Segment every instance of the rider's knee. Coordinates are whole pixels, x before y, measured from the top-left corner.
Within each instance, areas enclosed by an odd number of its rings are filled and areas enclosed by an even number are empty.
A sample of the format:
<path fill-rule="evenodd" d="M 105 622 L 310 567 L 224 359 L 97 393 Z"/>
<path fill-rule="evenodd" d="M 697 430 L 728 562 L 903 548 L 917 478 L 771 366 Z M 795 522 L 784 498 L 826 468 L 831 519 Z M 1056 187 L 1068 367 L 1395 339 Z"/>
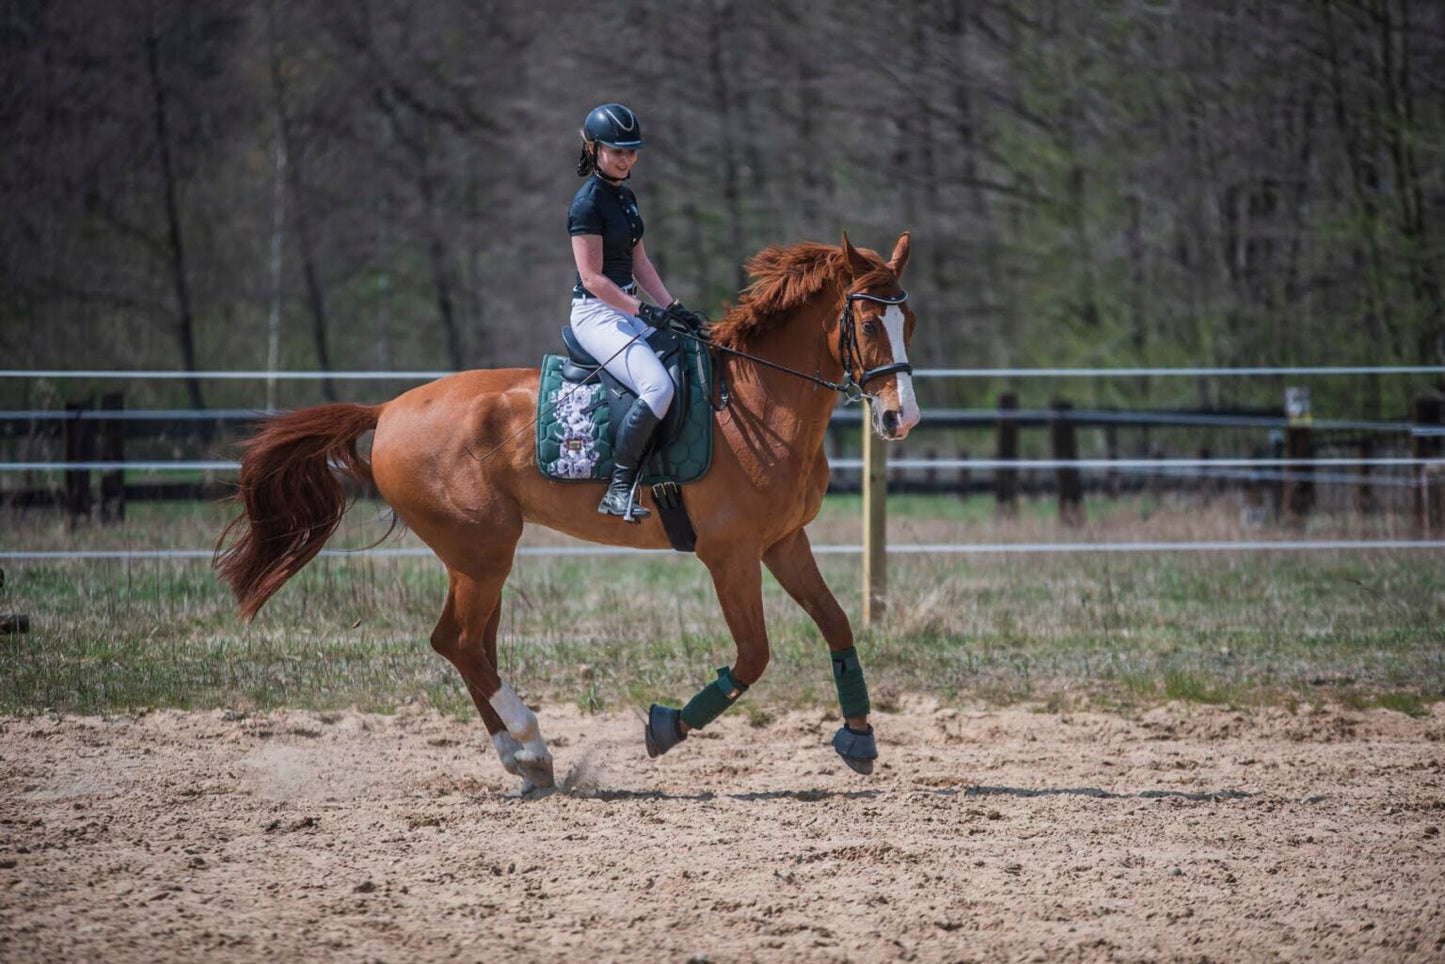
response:
<path fill-rule="evenodd" d="M 675 389 L 669 377 L 659 383 L 647 387 L 643 395 L 648 405 L 656 416 L 660 418 L 667 412 L 673 399 Z"/>

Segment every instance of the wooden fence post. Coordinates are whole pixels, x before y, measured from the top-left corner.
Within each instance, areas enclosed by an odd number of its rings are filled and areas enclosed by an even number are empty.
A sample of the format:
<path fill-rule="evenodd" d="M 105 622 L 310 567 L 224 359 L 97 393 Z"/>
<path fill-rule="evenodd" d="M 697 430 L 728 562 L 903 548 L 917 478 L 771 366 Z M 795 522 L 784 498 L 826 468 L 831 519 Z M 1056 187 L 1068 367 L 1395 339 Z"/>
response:
<path fill-rule="evenodd" d="M 93 398 L 80 402 L 66 402 L 67 418 L 65 422 L 65 458 L 67 462 L 84 462 L 93 458 L 93 436 L 94 422 L 86 418 L 86 414 L 93 409 Z M 93 503 L 89 468 L 65 470 L 65 505 L 72 523 L 89 516 Z"/>
<path fill-rule="evenodd" d="M 101 522 L 123 521 L 125 516 L 124 470 L 118 468 L 104 471 L 100 476 Z M 101 435 L 100 456 L 103 461 L 124 462 L 124 424 L 119 418 L 107 418 L 101 421 Z M 102 411 L 116 412 L 124 410 L 123 393 L 113 392 L 101 395 L 100 407 Z"/>
<path fill-rule="evenodd" d="M 1065 525 L 1075 526 L 1084 522 L 1081 476 L 1079 468 L 1059 466 L 1055 469 L 1060 519 Z M 1056 399 L 1050 403 L 1054 414 L 1050 424 L 1051 445 L 1053 458 L 1060 461 L 1073 461 L 1077 459 L 1077 447 L 1075 425 L 1069 415 L 1074 407 L 1071 401 Z"/>
<path fill-rule="evenodd" d="M 864 544 L 863 549 L 863 595 L 862 622 L 865 627 L 881 622 L 885 611 L 887 590 L 886 545 L 887 456 L 884 442 L 872 431 L 872 401 L 865 401 L 862 422 L 863 479 L 862 486 Z"/>
<path fill-rule="evenodd" d="M 1315 454 L 1308 388 L 1286 388 L 1286 413 L 1288 422 L 1285 433 L 1285 459 L 1313 459 Z M 1284 486 L 1283 507 L 1291 522 L 1302 526 L 1314 506 L 1313 466 L 1296 467 L 1291 466 L 1283 468 Z"/>
<path fill-rule="evenodd" d="M 25 614 L 0 613 L 0 635 L 9 635 L 27 633 L 29 629 L 29 617 Z M 3 588 L 5 581 L 4 571 L 0 568 L 0 588 Z"/>
<path fill-rule="evenodd" d="M 1242 527 L 1249 529 L 1258 529 L 1263 527 L 1268 520 L 1272 509 L 1277 509 L 1275 502 L 1278 492 L 1277 486 L 1256 477 L 1244 481 L 1240 519 Z M 1274 449 L 1256 445 L 1250 452 L 1250 458 L 1261 459 Z M 1254 472 L 1250 475 L 1258 476 L 1264 473 Z"/>
<path fill-rule="evenodd" d="M 844 452 L 842 444 L 843 433 L 839 430 L 837 422 L 830 419 L 830 423 L 825 431 L 825 451 L 830 463 L 843 456 Z M 841 484 L 846 474 L 834 466 L 830 468 L 829 489 L 833 491 L 842 491 Z"/>
<path fill-rule="evenodd" d="M 1357 480 L 1354 496 L 1354 507 L 1357 514 L 1366 515 L 1375 514 L 1379 509 L 1371 482 L 1372 466 L 1362 461 L 1372 459 L 1374 451 L 1373 440 L 1367 437 L 1360 440 L 1356 453 L 1363 463 L 1356 466 Z"/>
<path fill-rule="evenodd" d="M 1416 527 L 1423 532 L 1429 532 L 1445 525 L 1445 478 L 1441 477 L 1440 467 L 1420 465 L 1416 472 L 1417 485 L 1414 512 Z M 1414 428 L 1411 438 L 1411 452 L 1413 458 L 1441 458 L 1443 442 L 1445 438 L 1438 434 L 1423 434 L 1432 430 L 1438 431 L 1442 424 L 1442 407 L 1440 398 L 1420 396 L 1413 401 L 1411 408 L 1411 420 Z"/>
<path fill-rule="evenodd" d="M 1117 427 L 1112 423 L 1107 423 L 1104 430 L 1106 457 L 1110 462 L 1118 460 L 1118 448 Z M 1111 500 L 1115 500 L 1119 497 L 1120 483 L 1120 477 L 1117 469 L 1111 468 L 1106 473 L 1104 488 L 1106 497 Z"/>
<path fill-rule="evenodd" d="M 999 417 L 996 424 L 996 459 L 1001 460 L 1015 460 L 1018 456 L 1018 422 L 1009 415 L 1018 409 L 1017 395 L 1012 392 L 1003 392 L 998 399 Z M 997 507 L 1000 514 L 1012 517 L 1017 511 L 1017 469 L 995 469 L 995 487 Z"/>
<path fill-rule="evenodd" d="M 1261 484 L 1268 487 L 1268 514 L 1272 521 L 1277 521 L 1282 517 L 1284 509 L 1285 471 L 1280 471 Z M 1255 452 L 1255 457 L 1275 459 L 1284 458 L 1285 447 L 1283 430 L 1273 429 L 1269 432 L 1267 449 Z M 1263 471 L 1259 474 L 1270 474 Z"/>

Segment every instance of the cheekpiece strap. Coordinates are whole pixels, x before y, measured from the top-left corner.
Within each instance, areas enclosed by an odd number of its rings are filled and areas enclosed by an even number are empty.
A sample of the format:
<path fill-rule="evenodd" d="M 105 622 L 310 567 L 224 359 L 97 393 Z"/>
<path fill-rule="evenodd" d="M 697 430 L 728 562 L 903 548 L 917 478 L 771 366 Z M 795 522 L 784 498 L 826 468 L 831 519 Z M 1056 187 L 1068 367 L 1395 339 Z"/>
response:
<path fill-rule="evenodd" d="M 908 299 L 908 292 L 901 290 L 897 296 L 878 295 L 866 292 L 854 292 L 845 294 L 845 304 L 839 323 L 839 355 L 844 367 L 844 377 L 839 388 L 845 396 L 847 403 L 858 402 L 866 395 L 863 386 L 877 378 L 899 373 L 912 374 L 913 366 L 906 362 L 896 363 L 871 369 L 863 369 L 859 355 L 853 310 L 853 302 L 861 300 L 888 305 L 904 304 Z M 855 367 L 861 371 L 861 376 L 855 379 L 854 374 Z"/>

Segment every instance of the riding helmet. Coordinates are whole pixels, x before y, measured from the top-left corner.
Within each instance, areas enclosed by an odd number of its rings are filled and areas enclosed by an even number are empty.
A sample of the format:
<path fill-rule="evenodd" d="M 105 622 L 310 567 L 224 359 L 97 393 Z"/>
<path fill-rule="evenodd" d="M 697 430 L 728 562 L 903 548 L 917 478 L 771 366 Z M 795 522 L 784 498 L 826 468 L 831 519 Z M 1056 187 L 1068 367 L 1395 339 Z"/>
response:
<path fill-rule="evenodd" d="M 640 148 L 643 144 L 640 122 L 634 112 L 623 104 L 609 103 L 594 108 L 587 116 L 583 125 L 583 133 L 588 140 L 603 143 L 615 148 L 628 149 Z"/>

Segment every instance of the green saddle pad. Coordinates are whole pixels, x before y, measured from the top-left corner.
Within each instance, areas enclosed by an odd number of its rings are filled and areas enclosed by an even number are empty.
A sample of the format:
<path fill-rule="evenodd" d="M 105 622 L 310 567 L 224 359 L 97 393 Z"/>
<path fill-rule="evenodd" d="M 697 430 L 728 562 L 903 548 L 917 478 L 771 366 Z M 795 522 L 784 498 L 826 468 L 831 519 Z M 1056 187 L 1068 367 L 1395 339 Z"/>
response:
<path fill-rule="evenodd" d="M 566 357 L 550 354 L 544 356 L 540 378 L 536 432 L 537 465 L 544 477 L 559 481 L 606 481 L 613 471 L 612 410 L 607 388 L 596 378 L 582 385 L 564 380 L 562 372 Z M 713 417 L 711 402 L 711 355 L 704 346 L 685 339 L 681 368 L 688 387 L 676 397 L 687 399 L 688 409 L 675 439 L 648 459 L 643 475 L 643 484 L 671 480 L 681 484 L 700 480 L 711 466 Z"/>

